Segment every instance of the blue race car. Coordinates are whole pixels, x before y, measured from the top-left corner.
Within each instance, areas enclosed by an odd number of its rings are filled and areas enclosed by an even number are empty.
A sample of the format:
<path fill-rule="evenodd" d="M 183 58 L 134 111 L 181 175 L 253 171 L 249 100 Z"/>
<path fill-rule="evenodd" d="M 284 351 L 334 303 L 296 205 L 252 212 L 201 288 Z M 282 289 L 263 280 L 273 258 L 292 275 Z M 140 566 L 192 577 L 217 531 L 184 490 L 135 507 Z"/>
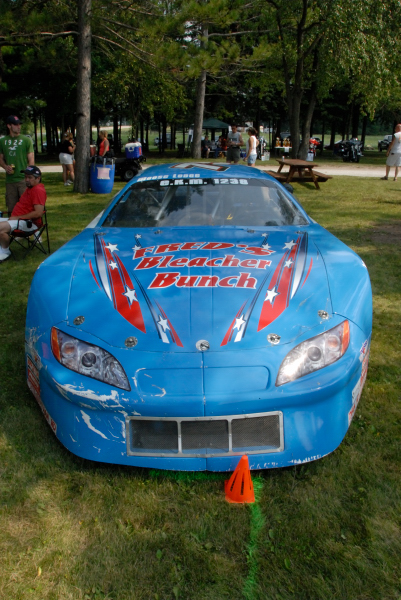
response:
<path fill-rule="evenodd" d="M 34 277 L 29 298 L 26 327 L 27 382 L 57 438 L 72 452 L 89 460 L 161 469 L 227 471 L 234 470 L 241 455 L 248 455 L 251 470 L 284 467 L 316 460 L 333 451 L 343 440 L 359 402 L 367 372 L 372 325 L 372 296 L 368 272 L 362 260 L 339 240 L 313 221 L 285 187 L 257 169 L 234 165 L 183 163 L 151 167 L 130 181 L 98 218 L 41 265 Z"/>

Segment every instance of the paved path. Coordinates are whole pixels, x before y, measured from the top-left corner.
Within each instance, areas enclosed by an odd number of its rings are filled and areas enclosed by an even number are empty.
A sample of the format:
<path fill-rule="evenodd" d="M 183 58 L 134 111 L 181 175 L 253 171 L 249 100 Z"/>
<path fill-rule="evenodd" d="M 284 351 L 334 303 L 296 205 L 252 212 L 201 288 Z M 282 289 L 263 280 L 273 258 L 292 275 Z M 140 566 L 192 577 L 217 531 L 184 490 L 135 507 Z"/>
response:
<path fill-rule="evenodd" d="M 346 165 L 341 164 L 337 165 L 332 163 L 322 163 L 317 161 L 318 166 L 317 170 L 322 173 L 333 176 L 343 176 L 366 177 L 381 178 L 385 173 L 385 165 L 379 167 L 375 166 L 366 166 L 360 164 Z M 272 170 L 277 171 L 279 167 L 272 167 L 257 165 L 262 170 Z"/>
<path fill-rule="evenodd" d="M 327 164 L 317 161 L 319 171 L 332 176 L 345 176 L 364 177 L 381 178 L 385 173 L 385 165 L 379 167 L 377 166 L 365 166 L 361 164 L 346 165 L 342 164 L 332 164 L 334 163 Z M 42 172 L 47 173 L 62 173 L 61 165 L 40 166 Z M 276 170 L 279 168 L 274 165 L 262 165 L 260 162 L 256 167 L 263 171 L 270 170 Z M 145 169 L 150 165 L 142 164 L 143 168 Z M 392 171 L 391 175 L 394 172 L 392 168 Z"/>

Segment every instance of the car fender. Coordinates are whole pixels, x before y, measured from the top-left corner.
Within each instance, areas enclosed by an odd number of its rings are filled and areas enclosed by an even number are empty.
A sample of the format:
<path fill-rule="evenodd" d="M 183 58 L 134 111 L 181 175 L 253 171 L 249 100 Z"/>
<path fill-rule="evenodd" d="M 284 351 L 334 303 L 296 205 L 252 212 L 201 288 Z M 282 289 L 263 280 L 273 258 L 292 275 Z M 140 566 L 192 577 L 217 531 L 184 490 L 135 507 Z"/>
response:
<path fill-rule="evenodd" d="M 326 269 L 331 297 L 333 312 L 351 320 L 369 337 L 372 330 L 372 300 L 371 285 L 368 270 L 362 259 L 346 245 L 321 227 L 322 236 L 317 231 L 314 240 L 322 255 Z"/>

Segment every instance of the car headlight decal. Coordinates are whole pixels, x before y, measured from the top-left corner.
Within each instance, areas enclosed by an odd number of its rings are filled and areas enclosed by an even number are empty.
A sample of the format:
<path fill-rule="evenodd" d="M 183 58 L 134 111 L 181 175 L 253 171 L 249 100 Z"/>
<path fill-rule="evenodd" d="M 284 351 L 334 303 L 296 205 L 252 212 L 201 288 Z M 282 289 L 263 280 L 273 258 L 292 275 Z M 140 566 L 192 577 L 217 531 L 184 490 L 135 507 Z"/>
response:
<path fill-rule="evenodd" d="M 286 356 L 282 362 L 279 369 L 276 381 L 277 387 L 295 380 L 310 373 L 321 369 L 337 361 L 346 351 L 349 345 L 350 337 L 350 332 L 349 323 L 347 320 L 330 330 L 303 342 L 291 350 Z"/>
<path fill-rule="evenodd" d="M 128 391 L 131 389 L 127 377 L 123 368 L 119 361 L 107 351 L 98 346 L 84 342 L 53 327 L 51 331 L 51 345 L 52 351 L 55 357 L 62 365 L 71 370 Z"/>

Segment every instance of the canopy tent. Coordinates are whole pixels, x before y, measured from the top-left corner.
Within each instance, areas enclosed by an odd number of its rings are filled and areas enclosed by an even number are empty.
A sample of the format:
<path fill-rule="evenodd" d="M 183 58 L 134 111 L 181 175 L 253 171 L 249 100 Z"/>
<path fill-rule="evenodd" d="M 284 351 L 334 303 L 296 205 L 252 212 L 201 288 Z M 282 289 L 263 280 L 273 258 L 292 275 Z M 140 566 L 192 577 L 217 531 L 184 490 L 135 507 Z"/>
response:
<path fill-rule="evenodd" d="M 203 129 L 219 129 L 217 130 L 229 129 L 229 125 L 217 119 L 213 118 L 209 118 L 203 121 Z"/>
<path fill-rule="evenodd" d="M 215 134 L 216 130 L 223 131 L 223 130 L 227 130 L 229 129 L 229 125 L 217 119 L 213 118 L 209 118 L 205 120 L 204 119 L 202 126 L 206 131 L 210 129 L 211 131 L 211 137 L 213 141 L 215 138 Z"/>

